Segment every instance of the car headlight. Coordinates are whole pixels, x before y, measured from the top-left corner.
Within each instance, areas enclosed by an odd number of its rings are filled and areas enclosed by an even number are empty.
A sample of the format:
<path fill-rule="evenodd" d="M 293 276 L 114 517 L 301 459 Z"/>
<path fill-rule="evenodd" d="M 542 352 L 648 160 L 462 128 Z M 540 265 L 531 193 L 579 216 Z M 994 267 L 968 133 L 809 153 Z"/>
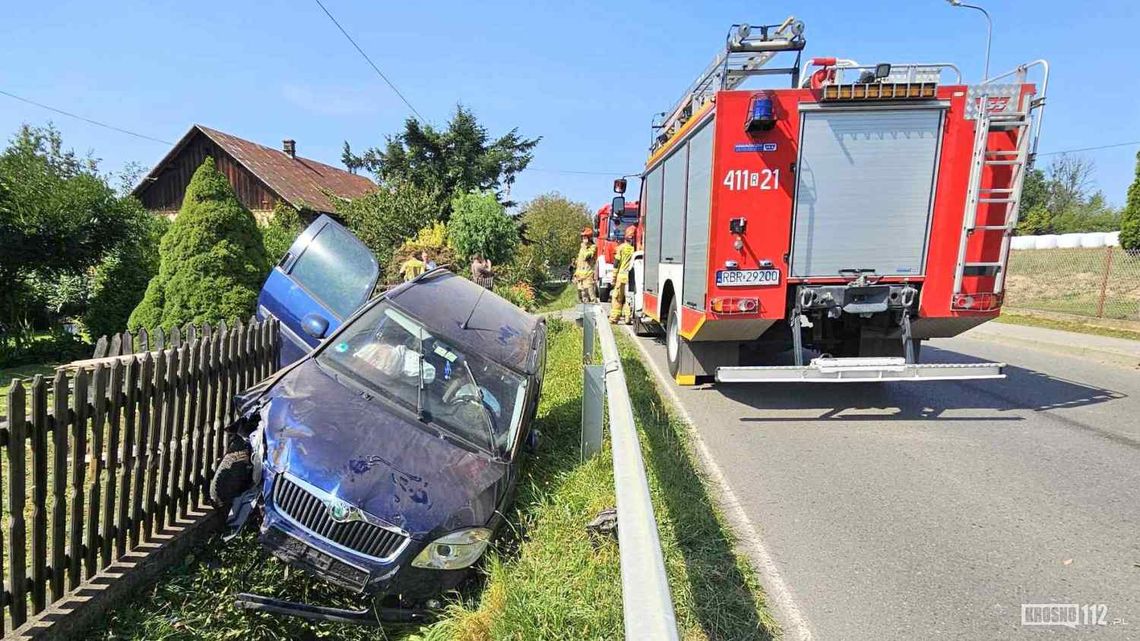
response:
<path fill-rule="evenodd" d="M 412 566 L 421 568 L 446 570 L 466 568 L 478 560 L 485 550 L 491 538 L 491 531 L 484 528 L 471 528 L 453 532 L 438 538 L 423 549 L 412 562 Z"/>

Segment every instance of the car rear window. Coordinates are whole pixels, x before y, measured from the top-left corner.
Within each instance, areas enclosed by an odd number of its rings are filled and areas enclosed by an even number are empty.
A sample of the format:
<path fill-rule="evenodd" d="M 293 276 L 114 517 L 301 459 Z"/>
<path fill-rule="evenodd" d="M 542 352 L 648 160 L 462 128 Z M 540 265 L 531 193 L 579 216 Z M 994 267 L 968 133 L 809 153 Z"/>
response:
<path fill-rule="evenodd" d="M 353 313 L 364 301 L 370 292 L 376 270 L 375 261 L 370 252 L 348 233 L 335 225 L 328 225 L 320 230 L 298 259 L 290 272 L 290 277 L 327 307 L 339 318 L 344 319 Z"/>

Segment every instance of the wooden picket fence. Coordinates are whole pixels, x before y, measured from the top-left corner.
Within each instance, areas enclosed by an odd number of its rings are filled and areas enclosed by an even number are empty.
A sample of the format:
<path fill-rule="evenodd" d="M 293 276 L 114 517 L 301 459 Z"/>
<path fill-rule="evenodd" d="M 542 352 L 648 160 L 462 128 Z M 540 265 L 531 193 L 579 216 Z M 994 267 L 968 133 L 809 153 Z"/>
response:
<path fill-rule="evenodd" d="M 275 320 L 259 322 L 251 318 L 248 323 L 175 329 L 171 334 L 127 333 L 97 342 L 96 358 L 60 366 L 50 380 L 41 376 L 13 380 L 8 393 L 8 421 L 0 424 L 0 447 L 4 449 L 0 502 L 5 512 L 0 568 L 4 581 L 0 633 L 10 631 L 76 589 L 81 583 L 163 530 L 164 526 L 206 502 L 209 479 L 224 450 L 224 428 L 234 417 L 233 396 L 277 370 L 278 334 Z"/>

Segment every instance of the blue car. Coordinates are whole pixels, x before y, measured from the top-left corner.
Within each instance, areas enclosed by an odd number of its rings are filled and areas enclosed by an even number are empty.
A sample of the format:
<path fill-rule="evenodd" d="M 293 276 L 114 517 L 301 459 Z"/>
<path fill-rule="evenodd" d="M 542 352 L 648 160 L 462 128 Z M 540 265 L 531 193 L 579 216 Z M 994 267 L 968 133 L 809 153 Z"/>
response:
<path fill-rule="evenodd" d="M 210 486 L 214 501 L 230 508 L 230 534 L 236 534 L 252 515 L 260 515 L 260 541 L 273 555 L 328 582 L 393 605 L 357 611 L 292 603 L 255 595 L 238 597 L 244 607 L 323 619 L 346 621 L 420 617 L 422 604 L 459 584 L 482 556 L 513 499 L 520 455 L 536 437 L 531 428 L 542 386 L 546 337 L 545 323 L 475 283 L 439 268 L 370 299 L 380 270 L 365 245 L 332 219 L 323 216 L 300 236 L 269 277 L 259 299 L 259 316 L 279 319 L 282 368 L 269 379 L 237 397 L 239 418 L 230 428 L 226 454 Z"/>

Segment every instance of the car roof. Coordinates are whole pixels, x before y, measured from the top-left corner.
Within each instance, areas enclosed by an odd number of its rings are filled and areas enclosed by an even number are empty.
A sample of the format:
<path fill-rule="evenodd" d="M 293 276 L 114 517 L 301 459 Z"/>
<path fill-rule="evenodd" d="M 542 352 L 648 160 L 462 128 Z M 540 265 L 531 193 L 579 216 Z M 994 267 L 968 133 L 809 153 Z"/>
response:
<path fill-rule="evenodd" d="M 535 333 L 540 322 L 539 318 L 526 312 L 494 293 L 467 279 L 440 267 L 389 291 L 386 296 L 393 304 L 414 316 L 436 335 L 459 346 L 468 348 L 498 363 L 526 373 L 533 373 L 534 363 L 530 357 Z"/>

